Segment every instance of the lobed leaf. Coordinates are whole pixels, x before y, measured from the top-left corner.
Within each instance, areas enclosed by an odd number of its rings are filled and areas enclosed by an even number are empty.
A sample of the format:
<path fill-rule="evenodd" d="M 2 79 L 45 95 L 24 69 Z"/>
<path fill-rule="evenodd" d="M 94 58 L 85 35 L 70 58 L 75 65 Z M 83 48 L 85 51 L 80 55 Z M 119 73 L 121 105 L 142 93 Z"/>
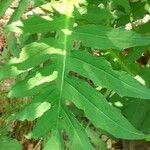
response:
<path fill-rule="evenodd" d="M 81 81 L 73 79 L 68 78 L 64 81 L 66 81 L 65 85 L 65 89 L 69 89 L 66 91 L 68 92 L 64 91 L 66 95 L 65 95 L 67 99 L 71 99 L 75 105 L 79 108 L 84 110 L 85 114 L 90 121 L 98 128 L 100 128 L 110 133 L 114 136 L 118 138 L 129 139 L 141 139 L 146 138 L 146 135 L 145 135 L 139 131 L 138 131 L 130 124 L 126 118 L 124 118 L 120 112 L 110 105 L 108 103 L 104 97 L 97 91 L 96 91 L 91 87 L 86 85 L 86 83 L 84 83 Z"/>
<path fill-rule="evenodd" d="M 27 120 L 32 121 L 42 116 L 45 112 L 49 110 L 51 106 L 51 104 L 47 102 L 40 102 L 42 103 L 38 102 L 33 102 L 35 103 L 32 103 L 26 106 L 25 109 L 22 109 L 24 110 L 16 114 L 16 119 L 23 121 Z"/>
<path fill-rule="evenodd" d="M 12 76 L 16 76 L 24 72 L 26 72 L 32 69 L 42 63 L 48 60 L 53 56 L 51 55 L 64 55 L 62 50 L 58 47 L 62 47 L 62 43 L 59 43 L 59 44 L 53 39 L 49 38 L 49 39 L 42 42 L 35 42 L 28 45 L 23 48 L 20 54 L 19 58 L 12 58 L 0 71 L 0 80 L 1 80 L 8 77 Z M 52 47 L 57 44 L 56 48 Z"/>
<path fill-rule="evenodd" d="M 123 29 L 118 29 L 120 28 L 115 29 L 110 27 L 104 26 L 89 25 L 86 25 L 78 27 L 73 31 L 73 39 L 80 40 L 84 46 L 96 48 L 103 49 L 122 49 L 139 46 L 143 46 L 150 45 L 150 36 L 146 36 L 130 31 Z"/>
<path fill-rule="evenodd" d="M 51 31 L 55 31 L 57 28 L 57 30 L 62 29 L 65 27 L 65 18 L 64 16 L 52 18 L 46 19 L 43 18 L 38 16 L 32 16 L 32 17 L 24 21 L 23 22 L 23 27 L 21 27 L 24 32 L 27 33 L 41 33 Z"/>
<path fill-rule="evenodd" d="M 88 77 L 88 78 L 92 79 L 97 86 L 101 85 L 102 86 L 115 91 L 116 92 L 121 96 L 127 96 L 140 98 L 145 99 L 149 99 L 150 97 L 150 90 L 146 87 L 142 85 L 131 76 L 125 72 L 117 71 L 113 70 L 111 66 L 107 61 L 100 57 L 94 57 L 91 55 L 85 52 L 75 52 L 71 54 L 70 60 L 68 64 L 68 67 L 69 69 L 79 73 L 84 76 Z"/>

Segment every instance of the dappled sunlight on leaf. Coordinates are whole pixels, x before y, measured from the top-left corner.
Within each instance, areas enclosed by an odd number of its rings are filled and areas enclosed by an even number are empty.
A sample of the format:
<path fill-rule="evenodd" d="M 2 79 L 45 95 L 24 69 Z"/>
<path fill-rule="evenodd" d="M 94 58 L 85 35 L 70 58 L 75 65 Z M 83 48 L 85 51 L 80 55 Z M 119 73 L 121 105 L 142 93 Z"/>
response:
<path fill-rule="evenodd" d="M 36 71 L 29 75 L 23 80 L 19 81 L 18 83 L 14 85 L 9 93 L 9 96 L 22 97 L 24 97 L 26 95 L 30 96 L 34 95 L 40 91 L 45 87 L 49 87 L 52 83 L 50 83 L 56 80 L 58 76 L 58 72 L 56 71 L 54 71 L 54 66 L 52 65 L 49 65 L 45 66 L 46 67 L 40 69 L 40 70 L 36 72 Z"/>
<path fill-rule="evenodd" d="M 53 74 L 46 77 L 41 75 L 40 73 L 37 73 L 34 78 L 31 78 L 29 79 L 27 84 L 29 85 L 29 90 L 36 86 L 37 86 L 46 82 L 50 82 L 55 80 L 57 78 L 58 74 L 58 72 L 56 71 L 54 71 Z"/>
<path fill-rule="evenodd" d="M 47 111 L 51 108 L 51 104 L 48 102 L 40 102 L 42 103 L 38 102 L 34 102 L 32 103 L 27 105 L 21 112 L 16 114 L 15 117 L 17 119 L 22 121 L 27 120 L 31 121 L 36 119 L 40 117 Z"/>

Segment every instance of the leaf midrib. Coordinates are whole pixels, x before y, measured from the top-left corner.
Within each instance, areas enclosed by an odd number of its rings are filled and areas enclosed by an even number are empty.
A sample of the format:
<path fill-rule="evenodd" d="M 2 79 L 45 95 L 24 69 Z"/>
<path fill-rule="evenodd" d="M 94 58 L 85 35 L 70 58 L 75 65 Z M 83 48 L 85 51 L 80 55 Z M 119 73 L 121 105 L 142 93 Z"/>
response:
<path fill-rule="evenodd" d="M 65 111 L 64 112 L 67 119 L 68 117 L 68 119 L 70 123 L 70 124 L 73 128 L 76 133 L 76 136 L 77 134 L 79 141 L 80 139 L 80 144 L 81 142 L 83 149 L 85 147 L 82 142 L 82 140 L 81 140 L 79 135 L 78 134 L 78 133 L 75 128 L 73 124 Z"/>

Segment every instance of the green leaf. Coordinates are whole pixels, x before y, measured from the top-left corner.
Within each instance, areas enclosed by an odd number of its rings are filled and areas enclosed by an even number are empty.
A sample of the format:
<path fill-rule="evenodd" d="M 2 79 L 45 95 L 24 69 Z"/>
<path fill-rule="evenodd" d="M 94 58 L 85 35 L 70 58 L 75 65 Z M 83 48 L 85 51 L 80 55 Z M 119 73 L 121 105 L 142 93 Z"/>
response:
<path fill-rule="evenodd" d="M 10 93 L 9 91 L 9 96 L 12 97 L 18 97 L 22 98 L 28 96 L 32 96 L 38 94 L 40 90 L 41 91 L 44 87 L 48 87 L 50 86 L 50 82 L 54 81 L 57 77 L 58 76 L 58 72 L 53 69 L 55 68 L 51 65 L 46 65 L 48 66 L 45 66 L 41 69 L 42 68 L 38 69 L 40 68 L 36 69 L 39 71 L 35 71 L 29 75 L 23 80 L 18 81 L 17 84 L 16 84 L 12 87 Z"/>
<path fill-rule="evenodd" d="M 87 8 L 87 12 L 86 12 L 82 15 L 76 15 L 75 13 L 75 18 L 76 16 L 77 20 L 82 21 L 80 20 L 85 20 L 89 23 L 95 24 L 99 24 L 107 21 L 108 23 L 108 19 L 109 21 L 112 17 L 112 14 L 106 9 L 105 8 L 93 7 L 91 6 Z"/>
<path fill-rule="evenodd" d="M 149 79 L 150 73 L 150 68 L 148 67 L 144 67 L 146 68 L 142 69 L 141 73 L 140 71 L 139 74 L 145 81 L 148 86 L 150 85 L 150 77 Z"/>
<path fill-rule="evenodd" d="M 2 17 L 5 13 L 5 11 L 9 8 L 10 4 L 14 1 L 12 0 L 1 0 L 0 3 L 0 17 Z"/>
<path fill-rule="evenodd" d="M 64 26 L 65 28 L 65 17 L 63 17 L 63 16 L 51 19 L 52 18 L 47 19 L 41 18 L 43 17 L 36 16 L 32 16 L 32 17 L 24 21 L 23 22 L 23 27 L 21 27 L 24 32 L 27 33 L 41 33 L 56 30 L 63 29 Z"/>
<path fill-rule="evenodd" d="M 150 45 L 150 36 L 146 36 L 139 34 L 136 33 L 132 31 L 130 31 L 123 29 L 116 29 L 109 27 L 104 26 L 88 25 L 84 25 L 86 26 L 77 27 L 73 32 L 73 39 L 80 40 L 84 46 L 96 48 L 105 49 L 111 49 L 109 48 L 116 49 L 122 49 L 139 46 L 143 46 Z"/>
<path fill-rule="evenodd" d="M 65 109 L 64 108 L 63 115 L 65 118 L 65 125 L 64 129 L 65 128 L 67 133 L 68 133 L 70 140 L 71 138 L 70 145 L 70 149 L 73 150 L 94 150 L 92 146 L 89 142 L 89 140 L 85 132 L 85 130 L 80 124 L 75 117 L 75 116 Z"/>
<path fill-rule="evenodd" d="M 67 78 L 66 81 L 65 85 L 65 89 L 67 89 L 67 93 L 65 90 L 65 97 L 71 99 L 75 105 L 79 108 L 84 110 L 85 114 L 90 121 L 98 128 L 100 128 L 110 133 L 114 136 L 118 138 L 129 139 L 141 139 L 146 138 L 146 135 L 145 135 L 139 131 L 138 131 L 129 123 L 127 119 L 123 117 L 121 113 L 116 109 L 110 105 L 108 103 L 104 97 L 97 91 L 91 87 L 86 85 L 86 83 L 84 83 L 81 81 L 69 78 Z"/>
<path fill-rule="evenodd" d="M 20 18 L 23 14 L 27 7 L 29 2 L 29 0 L 20 0 L 19 3 L 18 7 L 16 8 L 8 23 L 9 24 L 13 22 L 19 20 L 17 19 L 21 19 Z"/>
<path fill-rule="evenodd" d="M 91 55 L 87 53 L 83 52 L 75 52 L 71 54 L 70 61 L 69 60 L 68 67 L 69 69 L 79 73 L 84 76 L 88 77 L 88 78 L 92 79 L 97 86 L 101 85 L 102 86 L 115 91 L 116 92 L 121 96 L 127 96 L 140 98 L 145 99 L 149 99 L 150 97 L 150 90 L 146 87 L 143 85 L 142 85 L 131 76 L 125 72 L 121 71 L 117 71 L 113 70 L 111 66 L 106 60 L 101 57 L 94 57 Z"/>
<path fill-rule="evenodd" d="M 122 105 L 119 105 L 123 115 L 132 123 L 132 125 L 138 129 L 146 134 L 148 134 L 150 130 L 149 129 L 149 123 L 150 119 L 149 121 L 150 115 L 150 104 L 148 100 L 142 101 L 142 99 L 129 98 L 129 97 L 122 98 L 120 97 L 116 94 L 114 94 L 109 100 L 114 106 L 115 104 L 117 108 L 117 103 Z"/>
<path fill-rule="evenodd" d="M 116 27 L 120 27 L 123 26 L 123 27 L 130 22 L 130 16 L 128 15 L 123 15 L 117 19 L 116 20 Z"/>
<path fill-rule="evenodd" d="M 128 12 L 129 14 L 130 10 L 130 5 L 128 0 L 113 0 L 113 1 L 124 8 L 125 8 L 126 12 Z"/>
<path fill-rule="evenodd" d="M 64 55 L 62 50 L 58 47 L 62 47 L 62 43 L 58 44 L 54 39 L 49 38 L 47 41 L 47 39 L 42 42 L 34 42 L 24 47 L 21 52 L 19 58 L 14 58 L 9 61 L 0 71 L 0 80 L 1 80 L 8 77 L 12 76 L 16 76 L 24 72 L 26 72 L 30 70 L 34 67 L 35 67 L 40 64 L 48 60 L 53 56 L 51 55 Z M 53 46 L 57 44 L 56 48 L 53 47 Z M 52 48 L 51 46 L 52 45 Z"/>
<path fill-rule="evenodd" d="M 149 129 L 149 124 L 148 126 L 150 114 L 149 111 L 150 113 L 150 105 L 149 101 L 147 101 L 143 102 L 142 99 L 135 99 L 127 98 L 122 100 L 126 101 L 126 106 L 125 104 L 122 111 L 123 113 L 130 122 L 138 129 L 147 134 L 148 134 L 150 130 Z"/>
<path fill-rule="evenodd" d="M 62 141 L 61 137 L 62 138 L 59 131 L 55 131 L 57 132 L 53 132 L 51 137 L 45 145 L 43 149 L 44 150 L 54 149 L 57 150 L 64 150 L 63 142 L 60 141 Z"/>
<path fill-rule="evenodd" d="M 34 6 L 39 7 L 37 6 L 41 6 L 41 5 L 46 3 L 46 1 L 44 0 L 34 0 Z"/>
<path fill-rule="evenodd" d="M 22 111 L 18 113 L 17 113 L 15 117 L 19 120 L 23 121 L 26 120 L 32 121 L 42 116 L 45 112 L 49 110 L 51 106 L 51 104 L 47 102 L 40 102 L 42 103 L 38 102 L 32 102 L 32 103 L 26 106 L 24 110 L 23 108 L 23 111 Z"/>
<path fill-rule="evenodd" d="M 148 21 L 148 22 L 141 25 L 137 27 L 137 31 L 140 33 L 145 34 L 150 34 L 150 21 Z"/>
<path fill-rule="evenodd" d="M 107 150 L 107 144 L 103 141 L 102 140 L 100 137 L 100 134 L 99 136 L 98 131 L 96 131 L 92 130 L 89 126 L 88 128 L 87 126 L 86 131 L 88 135 L 88 136 L 92 142 L 96 147 L 97 148 L 104 150 Z"/>
<path fill-rule="evenodd" d="M 7 36 L 7 44 L 8 44 L 7 48 L 9 52 L 13 55 L 17 57 L 18 55 L 17 56 L 18 52 L 17 45 L 17 40 L 14 33 L 9 33 Z"/>
<path fill-rule="evenodd" d="M 149 123 L 150 125 L 150 110 L 147 114 L 147 118 L 143 123 L 141 128 L 142 132 L 147 133 L 145 134 L 149 134 L 150 132 Z"/>
<path fill-rule="evenodd" d="M 45 91 L 43 92 L 45 93 L 40 93 L 34 97 L 33 101 L 47 101 L 51 103 L 51 109 L 46 112 L 42 117 L 38 119 L 36 124 L 32 131 L 28 136 L 34 138 L 32 137 L 36 138 L 40 138 L 44 136 L 48 133 L 51 131 L 49 130 L 57 130 L 58 128 L 56 126 L 58 111 L 58 94 L 59 94 L 57 90 L 56 89 L 51 91 L 48 90 L 50 89 L 43 90 Z M 48 91 L 46 93 L 46 90 Z"/>
<path fill-rule="evenodd" d="M 8 138 L 9 137 L 1 137 L 0 142 L 0 149 L 3 150 L 22 150 L 23 149 L 22 146 L 17 140 Z"/>
<path fill-rule="evenodd" d="M 144 17 L 146 15 L 147 11 L 145 8 L 147 2 L 144 0 L 140 1 L 139 1 L 132 3 L 131 2 L 131 6 L 132 16 L 134 20 L 140 19 Z"/>

